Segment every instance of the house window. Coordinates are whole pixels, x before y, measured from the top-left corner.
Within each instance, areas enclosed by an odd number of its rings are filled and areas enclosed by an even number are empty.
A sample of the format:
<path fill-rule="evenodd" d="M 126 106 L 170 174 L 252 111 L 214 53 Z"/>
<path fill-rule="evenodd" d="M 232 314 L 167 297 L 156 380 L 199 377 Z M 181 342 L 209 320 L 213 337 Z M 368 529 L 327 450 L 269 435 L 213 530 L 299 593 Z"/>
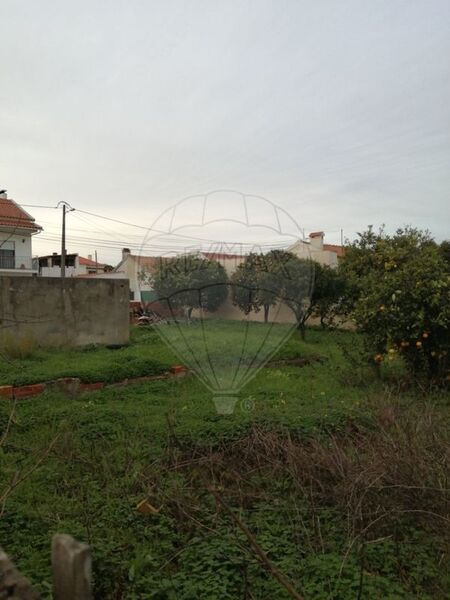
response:
<path fill-rule="evenodd" d="M 0 241 L 0 268 L 9 269 L 15 269 L 15 243 L 8 241 Z"/>

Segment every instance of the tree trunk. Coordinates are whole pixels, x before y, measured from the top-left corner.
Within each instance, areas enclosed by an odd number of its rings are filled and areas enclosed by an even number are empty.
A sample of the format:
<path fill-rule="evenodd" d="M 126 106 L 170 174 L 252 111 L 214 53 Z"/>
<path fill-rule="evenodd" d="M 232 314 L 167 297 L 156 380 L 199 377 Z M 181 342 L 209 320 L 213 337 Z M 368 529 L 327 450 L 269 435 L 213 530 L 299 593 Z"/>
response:
<path fill-rule="evenodd" d="M 298 322 L 297 328 L 299 332 L 301 340 L 304 341 L 305 341 L 306 331 L 305 323 L 304 322 L 300 322 L 299 324 Z"/>
<path fill-rule="evenodd" d="M 190 324 L 191 320 L 191 316 L 193 309 L 192 307 L 185 307 L 184 310 L 184 314 L 186 323 L 189 324 Z"/>
<path fill-rule="evenodd" d="M 266 304 L 264 306 L 264 322 L 267 323 L 268 323 L 268 319 L 269 313 L 270 305 Z"/>

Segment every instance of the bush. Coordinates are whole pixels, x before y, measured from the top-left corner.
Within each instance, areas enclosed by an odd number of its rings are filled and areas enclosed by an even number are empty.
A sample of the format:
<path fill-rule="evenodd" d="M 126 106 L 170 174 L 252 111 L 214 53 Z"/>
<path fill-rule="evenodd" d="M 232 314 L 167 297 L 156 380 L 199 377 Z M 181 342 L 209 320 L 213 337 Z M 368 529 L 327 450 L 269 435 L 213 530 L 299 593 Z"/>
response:
<path fill-rule="evenodd" d="M 343 305 L 345 313 L 354 321 L 358 330 L 364 334 L 367 351 L 373 364 L 379 365 L 385 360 L 393 360 L 398 353 L 402 356 L 409 371 L 416 378 L 424 377 L 436 381 L 449 381 L 450 321 L 450 268 L 440 249 L 427 233 L 412 228 L 400 229 L 393 236 L 389 236 L 381 229 L 377 234 L 370 228 L 348 247 L 340 269 L 347 281 L 347 289 Z"/>

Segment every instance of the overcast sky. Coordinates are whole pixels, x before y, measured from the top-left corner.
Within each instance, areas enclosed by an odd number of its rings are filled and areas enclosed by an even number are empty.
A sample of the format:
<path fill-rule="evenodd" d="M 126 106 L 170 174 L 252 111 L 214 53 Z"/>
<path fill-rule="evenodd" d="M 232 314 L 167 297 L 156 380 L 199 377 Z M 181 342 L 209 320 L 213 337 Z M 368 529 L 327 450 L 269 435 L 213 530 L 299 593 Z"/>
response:
<path fill-rule="evenodd" d="M 0 184 L 18 203 L 54 205 L 62 199 L 77 208 L 149 226 L 161 211 L 186 196 L 225 187 L 263 196 L 287 209 L 307 231 L 323 229 L 329 242 L 339 242 L 341 227 L 349 238 L 369 224 L 386 224 L 390 230 L 408 223 L 431 230 L 438 240 L 450 236 L 450 0 L 223 1 L 76 0 L 0 0 Z M 117 262 L 120 252 L 107 247 L 142 234 L 113 223 L 102 222 L 73 212 L 68 217 L 68 249 L 85 255 L 98 249 L 100 259 Z M 57 251 L 60 214 L 55 210 L 28 209 L 46 229 L 34 240 L 34 253 Z"/>

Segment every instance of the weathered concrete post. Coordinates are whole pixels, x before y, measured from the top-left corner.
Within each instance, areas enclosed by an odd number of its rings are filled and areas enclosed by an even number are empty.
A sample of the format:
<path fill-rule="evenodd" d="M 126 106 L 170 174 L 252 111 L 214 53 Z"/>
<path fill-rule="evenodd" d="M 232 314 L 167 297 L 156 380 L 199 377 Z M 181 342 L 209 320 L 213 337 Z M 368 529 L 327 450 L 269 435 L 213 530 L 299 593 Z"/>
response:
<path fill-rule="evenodd" d="M 52 544 L 53 595 L 55 600 L 92 600 L 91 573 L 91 555 L 89 545 L 78 542 L 68 535 L 64 534 L 57 534 L 53 537 Z"/>
<path fill-rule="evenodd" d="M 32 587 L 30 583 L 17 569 L 0 547 L 0 600 L 13 598 L 19 600 L 39 600 L 40 596 Z"/>

